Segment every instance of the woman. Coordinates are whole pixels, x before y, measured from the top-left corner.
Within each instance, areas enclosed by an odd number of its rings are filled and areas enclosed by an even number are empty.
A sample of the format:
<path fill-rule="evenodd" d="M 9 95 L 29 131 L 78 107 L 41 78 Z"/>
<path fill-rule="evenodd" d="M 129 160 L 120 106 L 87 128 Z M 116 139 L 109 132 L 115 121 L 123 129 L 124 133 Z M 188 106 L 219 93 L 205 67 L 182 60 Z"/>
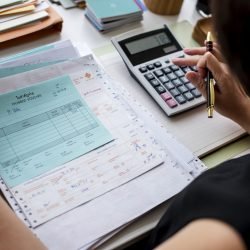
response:
<path fill-rule="evenodd" d="M 158 250 L 190 250 L 225 250 L 239 250 L 250 249 L 250 154 L 242 157 L 226 162 L 215 168 L 207 171 L 200 176 L 179 194 L 175 198 L 151 236 L 149 249 L 155 248 Z M 250 34 L 250 0 L 213 0 L 212 5 L 213 20 L 220 47 L 215 43 L 213 54 L 206 52 L 205 48 L 186 49 L 185 51 L 190 57 L 176 59 L 172 61 L 179 66 L 184 65 L 197 66 L 198 72 L 189 72 L 186 76 L 206 97 L 206 85 L 204 80 L 207 68 L 211 71 L 216 81 L 215 92 L 215 107 L 217 111 L 238 123 L 249 133 L 250 129 L 250 100 L 249 96 L 250 90 L 250 51 L 248 38 Z"/>
<path fill-rule="evenodd" d="M 46 249 L 45 247 L 33 233 L 20 221 L 11 209 L 7 206 L 5 201 L 0 197 L 0 250 L 42 250 Z"/>

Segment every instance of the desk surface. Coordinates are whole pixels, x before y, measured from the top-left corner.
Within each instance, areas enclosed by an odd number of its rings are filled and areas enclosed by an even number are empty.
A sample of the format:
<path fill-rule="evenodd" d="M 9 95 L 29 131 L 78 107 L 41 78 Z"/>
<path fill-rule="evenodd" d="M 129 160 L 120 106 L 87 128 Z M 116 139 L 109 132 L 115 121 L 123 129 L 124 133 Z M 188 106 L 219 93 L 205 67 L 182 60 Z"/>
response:
<path fill-rule="evenodd" d="M 98 51 L 98 48 L 105 46 L 110 45 L 110 39 L 111 37 L 130 30 L 130 29 L 139 28 L 143 26 L 147 26 L 168 24 L 185 20 L 189 21 L 193 26 L 200 17 L 199 15 L 195 10 L 196 0 L 184 0 L 184 2 L 180 14 L 176 16 L 164 16 L 156 15 L 148 11 L 144 13 L 144 20 L 140 23 L 136 23 L 124 26 L 116 30 L 103 34 L 98 32 L 87 20 L 84 16 L 83 10 L 75 8 L 74 9 L 66 10 L 59 6 L 53 5 L 54 7 L 64 19 L 63 28 L 62 32 L 60 34 L 56 34 L 33 41 L 28 41 L 24 44 L 19 44 L 15 46 L 1 51 L 1 57 L 2 57 L 49 43 L 65 39 L 71 39 L 76 46 L 86 43 L 89 47 L 95 51 Z M 166 208 L 168 202 L 166 202 L 138 220 L 118 234 L 101 247 L 101 249 L 111 249 L 120 247 L 132 240 L 147 232 L 153 228 Z M 229 149 L 221 149 L 215 153 L 204 158 L 205 163 L 211 167 L 222 161 L 231 157 L 249 148 L 250 142 L 249 136 L 232 144 Z M 142 100 L 156 115 L 160 117 L 163 121 L 167 119 L 163 113 L 149 97 L 145 97 L 147 98 Z"/>
<path fill-rule="evenodd" d="M 122 60 L 111 44 L 111 37 L 135 28 L 152 27 L 161 27 L 165 24 L 173 24 L 181 21 L 186 20 L 192 25 L 195 25 L 198 19 L 201 18 L 195 9 L 196 0 L 184 0 L 180 14 L 176 16 L 168 16 L 156 15 L 149 11 L 144 12 L 144 21 L 123 26 L 115 30 L 102 34 L 95 29 L 84 16 L 84 11 L 77 8 L 66 10 L 60 6 L 54 5 L 54 7 L 64 19 L 62 32 L 53 34 L 49 36 L 45 36 L 35 41 L 30 40 L 25 43 L 16 45 L 1 51 L 1 56 L 5 56 L 46 44 L 60 40 L 69 39 L 80 49 L 86 43 L 88 47 L 94 51 L 109 46 L 113 48 L 114 53 L 114 58 L 109 57 L 109 59 L 105 58 L 103 62 L 106 70 L 115 80 L 119 80 L 129 92 L 134 94 L 137 100 L 149 110 L 155 117 L 159 121 L 172 133 L 188 148 L 198 156 L 204 155 L 225 143 L 241 136 L 243 131 L 238 125 L 233 123 L 216 113 L 215 118 L 208 121 L 206 117 L 206 109 L 204 104 L 193 111 L 186 112 L 179 116 L 168 118 L 165 114 L 154 101 L 142 88 L 129 74 Z M 181 32 L 186 41 L 186 36 L 191 41 L 191 32 L 185 30 Z M 194 126 L 194 120 L 199 121 Z"/>
<path fill-rule="evenodd" d="M 20 51 L 29 49 L 48 43 L 56 41 L 60 39 L 71 39 L 75 44 L 85 43 L 92 49 L 110 43 L 110 39 L 111 37 L 130 30 L 136 28 L 142 27 L 143 26 L 162 25 L 165 23 L 171 23 L 183 20 L 187 20 L 193 24 L 200 18 L 196 11 L 193 11 L 196 1 L 197 0 L 184 0 L 183 8 L 178 16 L 167 16 L 156 15 L 148 11 L 144 13 L 144 20 L 140 23 L 135 23 L 123 26 L 118 29 L 108 32 L 103 34 L 98 32 L 89 22 L 84 16 L 84 13 L 82 9 L 75 8 L 66 10 L 59 6 L 53 3 L 53 8 L 62 16 L 64 21 L 62 30 L 61 34 L 55 34 L 51 36 L 42 38 L 36 41 L 28 41 L 24 44 L 20 44 L 10 48 L 1 51 L 1 57 L 9 55 Z"/>

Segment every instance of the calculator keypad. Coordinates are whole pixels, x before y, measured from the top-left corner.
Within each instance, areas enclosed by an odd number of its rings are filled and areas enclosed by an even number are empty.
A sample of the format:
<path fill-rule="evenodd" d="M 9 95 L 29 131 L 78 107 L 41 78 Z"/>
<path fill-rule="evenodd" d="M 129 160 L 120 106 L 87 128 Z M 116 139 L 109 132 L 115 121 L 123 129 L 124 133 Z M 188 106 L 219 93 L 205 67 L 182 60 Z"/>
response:
<path fill-rule="evenodd" d="M 186 66 L 184 67 L 180 67 L 176 65 L 164 66 L 161 62 L 157 61 L 152 64 L 139 68 L 139 70 L 144 76 L 151 85 L 161 97 L 165 102 L 169 108 L 174 108 L 185 103 L 190 102 L 195 99 L 201 97 L 201 93 L 198 90 L 193 84 L 189 82 L 185 75 L 187 72 L 195 70 L 195 68 Z"/>

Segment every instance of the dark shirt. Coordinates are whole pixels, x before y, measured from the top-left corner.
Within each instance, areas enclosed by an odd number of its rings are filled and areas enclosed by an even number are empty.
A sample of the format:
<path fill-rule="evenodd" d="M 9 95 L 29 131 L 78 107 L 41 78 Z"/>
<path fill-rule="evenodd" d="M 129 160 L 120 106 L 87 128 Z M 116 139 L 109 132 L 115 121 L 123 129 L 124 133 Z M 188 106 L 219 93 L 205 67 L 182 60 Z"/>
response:
<path fill-rule="evenodd" d="M 170 237 L 190 222 L 198 219 L 207 218 L 216 219 L 231 225 L 242 237 L 248 249 L 250 249 L 250 154 L 245 156 L 227 161 L 212 169 L 206 171 L 197 178 L 181 192 L 176 196 L 150 237 L 150 241 L 148 245 L 150 250 L 155 247 Z"/>

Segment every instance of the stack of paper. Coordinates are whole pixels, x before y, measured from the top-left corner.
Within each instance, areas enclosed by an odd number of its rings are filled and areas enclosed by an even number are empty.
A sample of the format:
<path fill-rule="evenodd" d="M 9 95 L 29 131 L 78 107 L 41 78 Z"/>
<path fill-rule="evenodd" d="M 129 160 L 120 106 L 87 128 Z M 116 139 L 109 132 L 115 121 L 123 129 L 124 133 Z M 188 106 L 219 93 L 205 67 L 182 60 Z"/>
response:
<path fill-rule="evenodd" d="M 177 193 L 192 181 L 205 167 L 193 154 L 184 147 L 140 105 L 134 102 L 133 98 L 117 83 L 112 80 L 97 63 L 91 54 L 78 59 L 78 53 L 69 41 L 62 41 L 17 54 L 0 60 L 0 72 L 4 78 L 0 78 L 0 149 L 0 188 L 15 212 L 49 249 L 86 249 L 94 244 L 102 242 L 107 235 L 111 236 L 130 222 Z M 160 131 L 158 135 L 153 131 Z"/>
<path fill-rule="evenodd" d="M 49 16 L 48 12 L 46 11 L 49 7 L 49 4 L 44 0 L 1 0 L 0 3 L 0 33 L 6 32 L 13 29 L 20 29 L 24 26 L 35 24 L 37 21 L 48 18 Z"/>
<path fill-rule="evenodd" d="M 45 66 L 55 64 L 67 60 L 79 57 L 78 51 L 72 44 L 69 40 L 65 40 L 47 45 L 31 50 L 23 52 L 14 56 L 11 56 L 0 60 L 0 78 L 18 74 L 24 72 L 31 70 L 40 68 Z"/>
<path fill-rule="evenodd" d="M 128 0 L 124 1 L 118 0 L 86 0 L 86 9 L 85 16 L 99 31 L 103 31 L 112 29 L 128 23 L 141 21 L 143 18 L 143 11 L 145 8 L 142 3 L 138 0 Z"/>

